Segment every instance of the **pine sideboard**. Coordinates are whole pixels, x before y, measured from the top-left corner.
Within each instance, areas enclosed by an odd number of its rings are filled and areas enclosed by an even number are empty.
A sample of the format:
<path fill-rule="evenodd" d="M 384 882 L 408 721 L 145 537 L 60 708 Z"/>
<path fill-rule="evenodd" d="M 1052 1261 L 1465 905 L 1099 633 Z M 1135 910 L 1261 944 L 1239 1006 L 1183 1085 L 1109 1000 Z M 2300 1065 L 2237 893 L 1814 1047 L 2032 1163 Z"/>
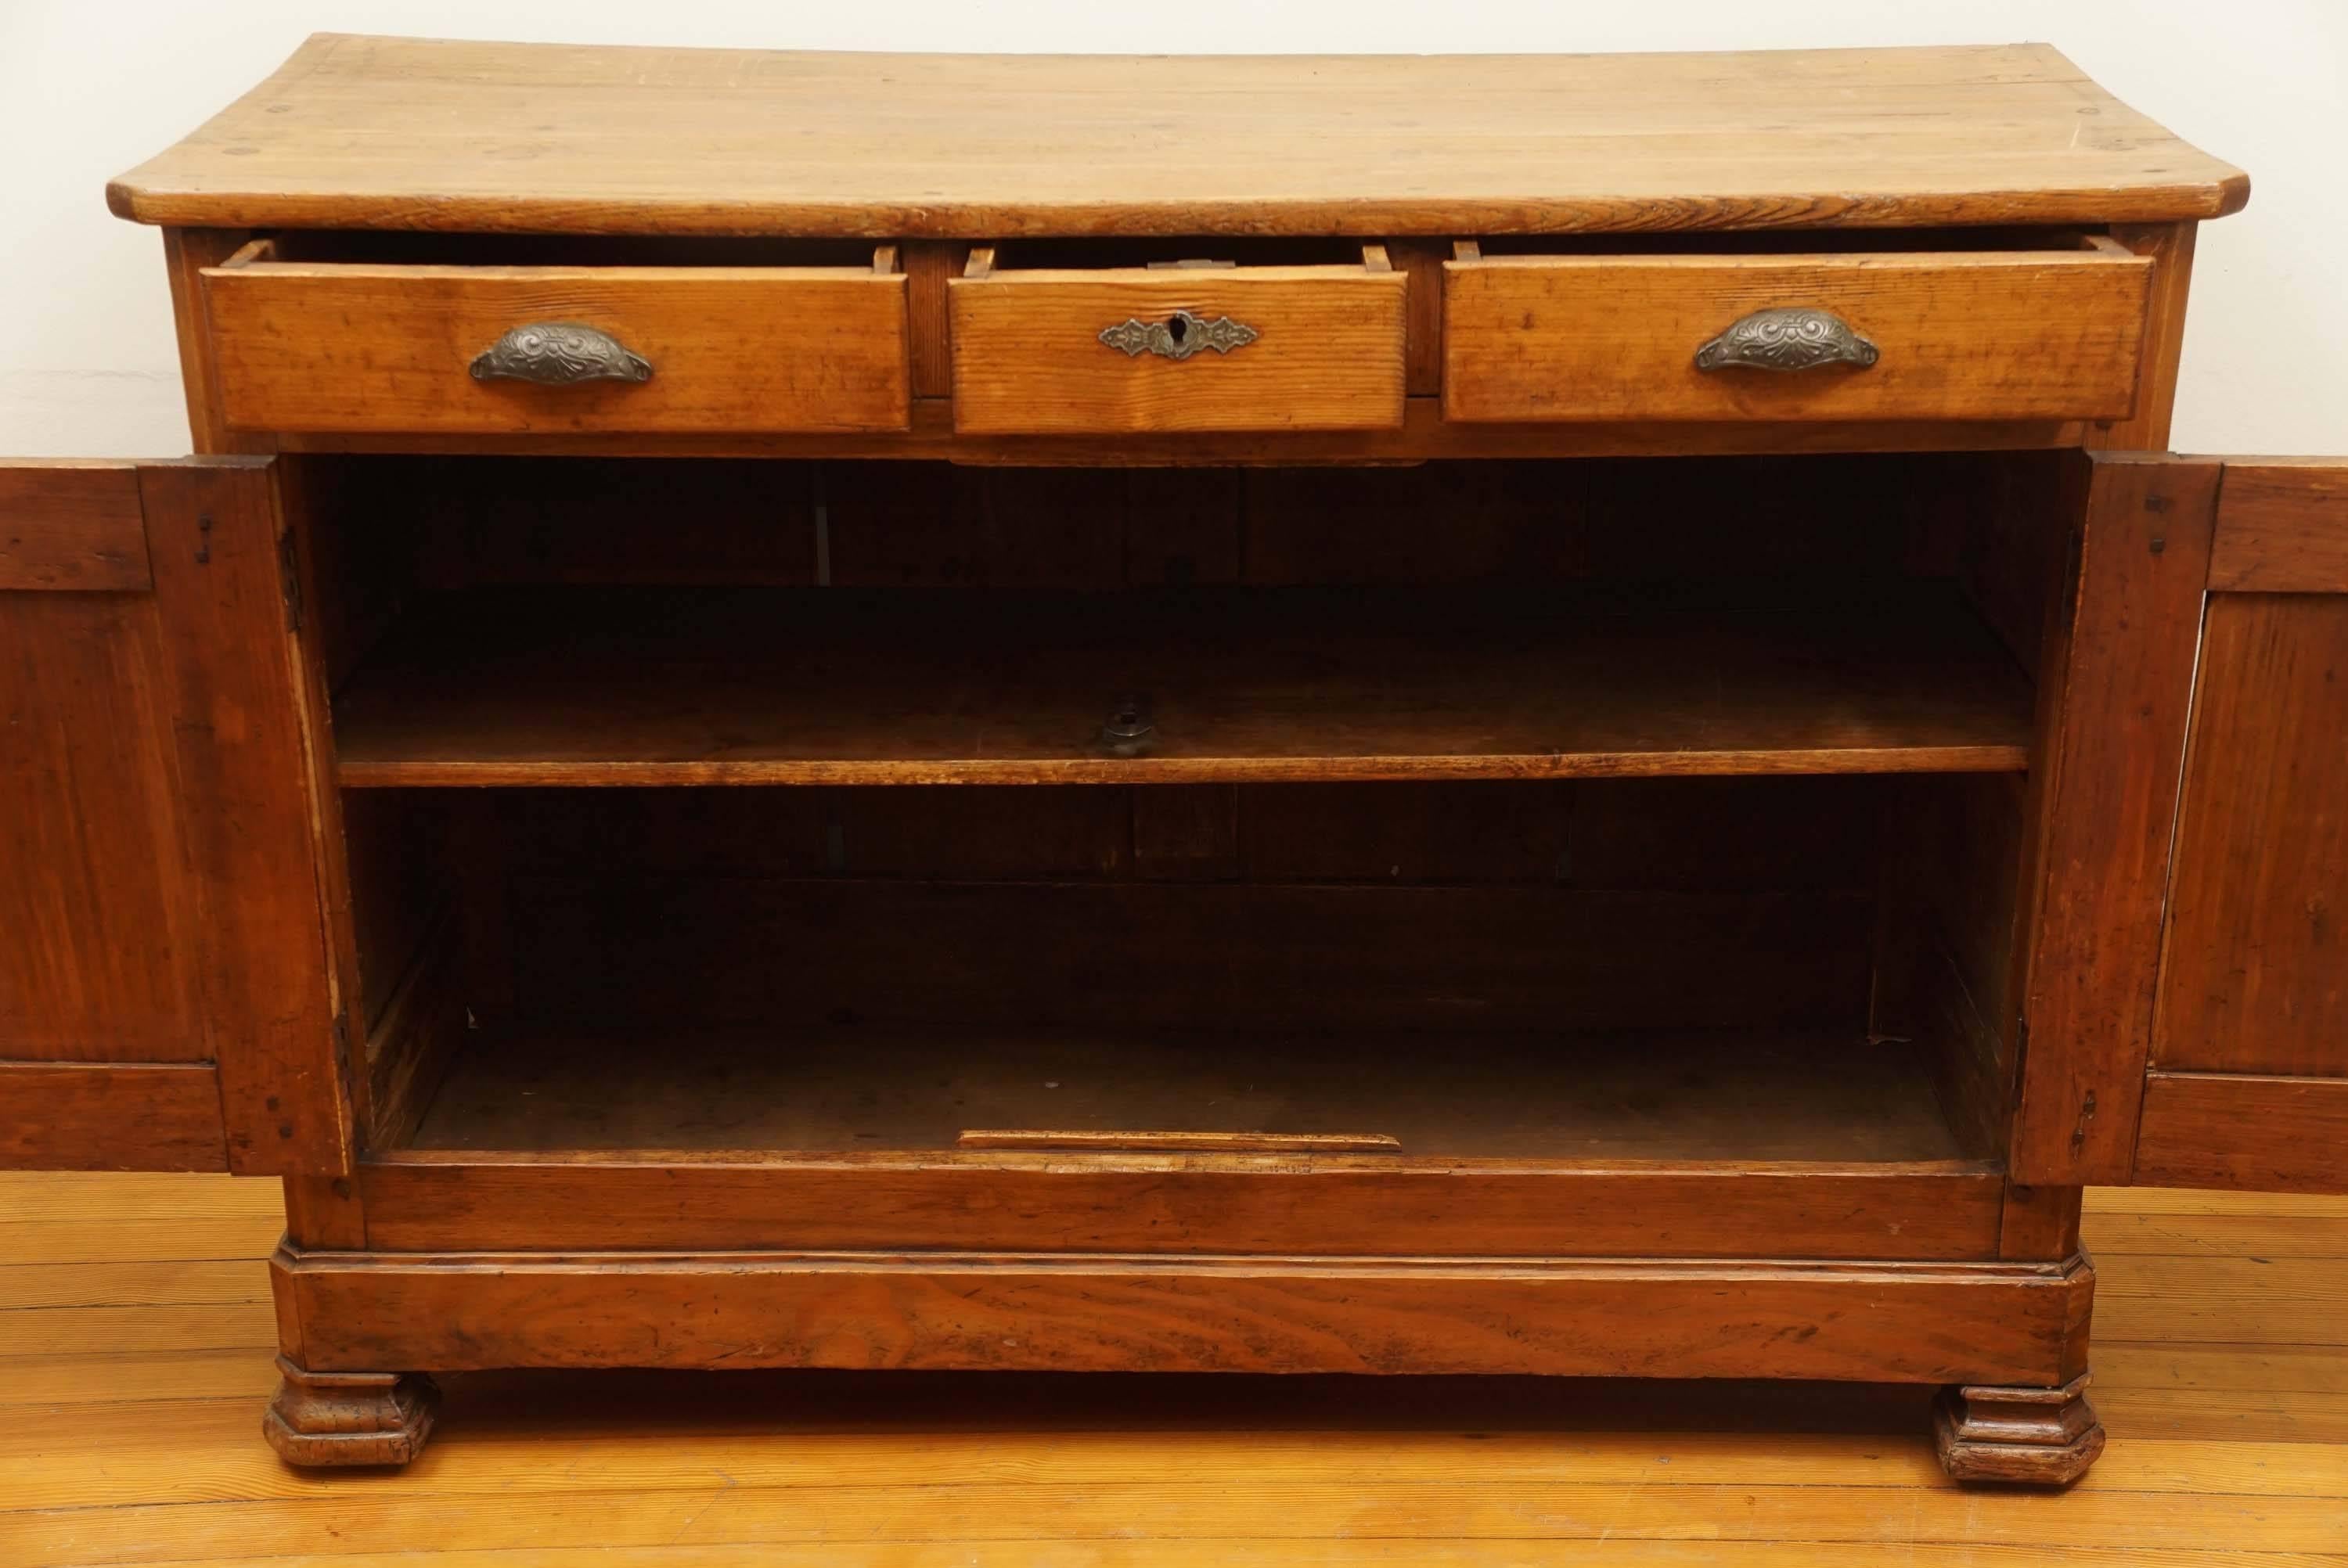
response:
<path fill-rule="evenodd" d="M 2198 224 L 2240 209 L 2249 186 L 2037 46 L 1591 57 L 1014 57 L 561 47 L 322 36 L 220 116 L 108 190 L 117 214 L 160 229 L 197 456 L 0 467 L 0 1164 L 231 1171 L 283 1182 L 288 1230 L 272 1265 L 284 1380 L 263 1429 L 294 1464 L 401 1464 L 427 1440 L 438 1374 L 505 1367 L 1143 1369 L 1857 1379 L 1939 1385 L 1938 1451 L 1958 1480 L 2066 1482 L 2104 1444 L 2086 1394 L 2094 1271 L 2077 1239 L 2085 1184 L 2348 1189 L 2348 466 L 2166 456 Z"/>

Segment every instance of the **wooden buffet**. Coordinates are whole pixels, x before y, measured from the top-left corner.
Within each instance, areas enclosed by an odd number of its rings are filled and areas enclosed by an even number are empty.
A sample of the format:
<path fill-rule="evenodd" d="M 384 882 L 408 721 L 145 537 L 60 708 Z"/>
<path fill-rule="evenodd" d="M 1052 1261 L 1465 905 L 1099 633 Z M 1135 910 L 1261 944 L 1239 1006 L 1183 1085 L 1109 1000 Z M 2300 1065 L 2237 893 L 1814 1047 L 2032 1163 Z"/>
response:
<path fill-rule="evenodd" d="M 1531 58 L 961 57 L 552 47 L 322 36 L 221 116 L 109 190 L 118 214 L 161 227 L 198 457 L 0 469 L 0 1164 L 229 1170 L 283 1180 L 289 1228 L 273 1266 L 285 1381 L 263 1427 L 295 1464 L 404 1463 L 432 1426 L 432 1373 L 519 1366 L 1312 1370 L 1866 1379 L 1943 1384 L 1939 1451 L 1957 1479 L 2065 1482 L 2095 1460 L 2083 1184 L 2348 1187 L 2348 466 L 2165 456 L 2197 224 L 2240 208 L 2248 182 L 2108 97 L 2045 47 Z"/>

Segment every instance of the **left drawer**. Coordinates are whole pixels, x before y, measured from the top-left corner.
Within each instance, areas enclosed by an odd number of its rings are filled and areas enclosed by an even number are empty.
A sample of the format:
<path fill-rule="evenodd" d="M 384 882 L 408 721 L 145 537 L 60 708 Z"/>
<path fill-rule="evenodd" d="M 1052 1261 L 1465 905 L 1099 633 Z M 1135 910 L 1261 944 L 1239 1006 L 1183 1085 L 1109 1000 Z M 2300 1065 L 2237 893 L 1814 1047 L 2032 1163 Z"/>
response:
<path fill-rule="evenodd" d="M 903 430 L 910 419 L 907 284 L 892 246 L 871 251 L 869 264 L 796 266 L 417 264 L 299 260 L 273 240 L 259 241 L 201 276 L 222 415 L 232 427 L 250 431 L 517 434 L 592 432 L 787 434 Z"/>

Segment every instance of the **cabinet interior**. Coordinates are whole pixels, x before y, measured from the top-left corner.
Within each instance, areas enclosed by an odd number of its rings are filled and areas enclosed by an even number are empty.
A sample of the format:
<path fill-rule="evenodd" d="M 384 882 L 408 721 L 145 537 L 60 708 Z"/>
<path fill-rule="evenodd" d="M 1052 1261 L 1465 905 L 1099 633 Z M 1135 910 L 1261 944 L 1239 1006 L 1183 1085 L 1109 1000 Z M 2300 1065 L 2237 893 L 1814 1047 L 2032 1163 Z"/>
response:
<path fill-rule="evenodd" d="M 2065 567 L 2076 455 L 2029 453 L 1230 469 L 970 468 L 907 462 L 434 459 L 297 458 L 293 497 L 333 724 L 349 900 L 339 930 L 371 1154 L 601 1151 L 761 1157 L 1042 1149 L 1549 1163 L 1823 1161 L 1975 1172 L 2000 1160 L 2012 1102 L 2011 997 L 2039 642 Z M 1137 695 L 1155 723 L 1147 745 L 1121 755 L 1101 726 Z"/>

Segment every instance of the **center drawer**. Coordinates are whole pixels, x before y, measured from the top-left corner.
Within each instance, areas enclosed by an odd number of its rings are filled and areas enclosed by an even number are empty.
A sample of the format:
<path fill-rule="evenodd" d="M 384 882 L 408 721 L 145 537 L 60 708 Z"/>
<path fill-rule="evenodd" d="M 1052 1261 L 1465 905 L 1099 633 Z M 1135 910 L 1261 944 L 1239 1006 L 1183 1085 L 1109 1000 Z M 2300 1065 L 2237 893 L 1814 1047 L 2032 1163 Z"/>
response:
<path fill-rule="evenodd" d="M 2056 420 L 2124 418 L 2133 412 L 2154 264 L 2106 237 L 1950 234 L 1939 238 L 1951 248 L 1766 252 L 1581 253 L 1460 244 L 1444 270 L 1444 415 L 1452 422 Z"/>
<path fill-rule="evenodd" d="M 1330 265 L 1179 259 L 1134 265 L 1078 265 L 1098 251 L 1022 246 L 977 249 L 950 288 L 955 426 L 982 435 L 1379 429 L 1401 425 L 1405 395 L 1405 281 L 1379 245 L 1354 247 L 1346 261 L 1333 241 Z"/>
<path fill-rule="evenodd" d="M 259 241 L 201 275 L 223 419 L 232 428 L 252 431 L 509 434 L 588 432 L 785 434 L 904 430 L 911 417 L 906 284 L 894 247 L 861 248 L 856 265 L 568 265 L 382 261 L 306 255 L 301 238 Z"/>

